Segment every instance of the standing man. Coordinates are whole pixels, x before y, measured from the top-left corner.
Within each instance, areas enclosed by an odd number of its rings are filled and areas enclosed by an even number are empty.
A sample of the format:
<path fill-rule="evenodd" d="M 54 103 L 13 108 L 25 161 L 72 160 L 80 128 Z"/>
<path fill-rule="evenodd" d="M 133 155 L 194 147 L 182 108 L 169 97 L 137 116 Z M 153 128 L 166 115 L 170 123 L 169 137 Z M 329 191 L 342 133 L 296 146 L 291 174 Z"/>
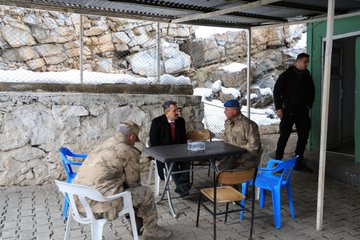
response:
<path fill-rule="evenodd" d="M 315 96 L 315 90 L 313 80 L 307 68 L 309 61 L 309 55 L 305 53 L 302 53 L 298 55 L 294 65 L 290 67 L 280 75 L 274 87 L 274 102 L 277 116 L 281 119 L 280 126 L 280 136 L 278 140 L 276 154 L 275 158 L 280 160 L 283 158 L 284 150 L 292 130 L 294 123 L 296 127 L 298 139 L 295 151 L 295 155 L 299 155 L 295 168 L 297 170 L 312 171 L 303 164 L 304 153 L 311 126 L 311 121 L 309 117 L 309 111 L 313 104 Z"/>
<path fill-rule="evenodd" d="M 187 139 L 185 121 L 182 117 L 178 117 L 180 112 L 177 106 L 177 103 L 173 101 L 165 101 L 162 106 L 164 111 L 164 114 L 160 116 L 153 119 L 152 122 L 150 132 L 150 146 L 156 146 L 187 143 Z M 176 192 L 181 196 L 179 197 L 184 197 L 189 194 L 189 191 L 191 187 L 189 175 L 189 172 L 181 173 L 172 175 L 172 176 L 176 185 L 175 193 Z M 185 171 L 190 169 L 190 162 L 176 162 L 174 164 L 173 171 Z M 157 161 L 158 173 L 160 178 L 164 181 L 164 172 L 165 164 L 161 162 Z"/>
<path fill-rule="evenodd" d="M 90 152 L 88 156 L 80 167 L 73 183 L 93 187 L 105 196 L 110 196 L 124 191 L 125 190 L 131 192 L 133 205 L 135 210 L 138 231 L 143 226 L 144 230 L 142 239 L 170 239 L 172 232 L 157 225 L 158 216 L 153 193 L 150 187 L 140 185 L 140 152 L 133 145 L 138 138 L 139 126 L 133 122 L 129 122 L 121 123 L 114 137 L 110 138 Z M 100 202 L 88 200 L 96 218 L 106 218 L 110 220 L 116 219 L 123 206 L 122 199 L 119 199 L 108 202 Z"/>
<path fill-rule="evenodd" d="M 224 141 L 228 143 L 245 149 L 247 152 L 239 156 L 233 157 L 227 157 L 219 162 L 219 167 L 218 165 L 219 170 L 226 169 L 232 169 L 244 166 L 244 167 L 248 167 L 257 166 L 259 162 L 261 155 L 262 151 L 259 131 L 258 130 L 258 126 L 255 122 L 244 116 L 241 112 L 241 108 L 240 103 L 236 100 L 229 100 L 224 103 L 225 110 L 224 112 L 226 116 L 224 137 Z"/>

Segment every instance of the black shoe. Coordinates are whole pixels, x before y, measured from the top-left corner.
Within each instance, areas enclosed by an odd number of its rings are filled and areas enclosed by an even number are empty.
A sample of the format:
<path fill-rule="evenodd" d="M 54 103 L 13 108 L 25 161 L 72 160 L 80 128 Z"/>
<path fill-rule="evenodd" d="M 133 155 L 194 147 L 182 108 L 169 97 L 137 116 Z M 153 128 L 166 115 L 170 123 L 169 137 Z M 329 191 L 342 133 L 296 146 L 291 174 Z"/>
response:
<path fill-rule="evenodd" d="M 191 188 L 192 184 L 190 183 L 183 183 L 185 184 L 178 185 L 175 190 L 175 192 L 179 193 L 182 192 L 188 192 Z"/>
<path fill-rule="evenodd" d="M 185 197 L 185 196 L 189 195 L 189 189 L 191 188 L 191 184 L 189 183 L 184 184 L 180 185 L 175 188 L 175 192 L 178 193 L 181 198 Z"/>
<path fill-rule="evenodd" d="M 189 183 L 184 184 L 184 188 L 186 191 L 190 191 L 191 187 L 192 187 L 192 183 L 189 182 Z"/>
<path fill-rule="evenodd" d="M 179 194 L 180 198 L 183 198 L 189 195 L 189 192 L 187 191 L 185 192 L 180 192 Z"/>
<path fill-rule="evenodd" d="M 313 170 L 308 167 L 305 165 L 301 163 L 300 164 L 296 163 L 294 169 L 296 171 L 308 172 L 313 173 Z"/>
<path fill-rule="evenodd" d="M 176 189 L 175 187 L 175 192 L 178 193 L 181 198 L 185 197 L 185 196 L 189 195 L 189 192 L 185 190 L 181 190 L 177 187 Z"/>

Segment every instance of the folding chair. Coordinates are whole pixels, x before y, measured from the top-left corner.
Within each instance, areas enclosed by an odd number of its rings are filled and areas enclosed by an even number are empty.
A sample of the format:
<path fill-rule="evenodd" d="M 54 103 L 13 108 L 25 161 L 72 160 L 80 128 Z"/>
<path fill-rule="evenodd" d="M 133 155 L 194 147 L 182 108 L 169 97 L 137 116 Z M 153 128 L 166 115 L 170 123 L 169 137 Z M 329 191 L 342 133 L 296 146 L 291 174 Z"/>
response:
<path fill-rule="evenodd" d="M 216 216 L 225 214 L 225 222 L 227 221 L 227 217 L 228 213 L 243 211 L 243 210 L 251 212 L 251 221 L 250 234 L 249 239 L 253 239 L 252 238 L 254 215 L 254 210 L 255 188 L 253 184 L 252 191 L 252 195 L 251 199 L 252 203 L 251 210 L 246 208 L 239 202 L 246 198 L 244 195 L 233 187 L 228 185 L 239 185 L 243 183 L 251 180 L 255 181 L 257 170 L 257 168 L 253 167 L 254 168 L 242 169 L 224 170 L 219 172 L 216 176 L 216 180 L 214 184 L 214 187 L 210 188 L 201 189 L 199 194 L 196 226 L 197 228 L 199 223 L 200 209 L 200 204 L 208 211 L 213 215 L 214 239 L 216 239 Z M 229 211 L 229 203 L 236 202 L 239 208 Z M 203 202 L 203 198 L 210 200 L 213 204 L 213 210 L 209 207 Z M 225 211 L 216 212 L 219 204 L 226 204 Z"/>
<path fill-rule="evenodd" d="M 75 178 L 76 174 L 73 169 L 72 166 L 78 166 L 82 165 L 82 162 L 73 161 L 69 160 L 68 157 L 75 158 L 82 158 L 82 161 L 87 157 L 87 154 L 78 154 L 71 152 L 68 148 L 64 147 L 60 147 L 59 150 L 61 157 L 62 162 L 66 175 L 66 179 L 67 183 L 72 183 L 73 179 Z M 63 220 L 66 220 L 67 216 L 67 212 L 69 204 L 66 198 L 64 200 L 63 212 L 62 216 Z"/>
<path fill-rule="evenodd" d="M 91 224 L 91 240 L 102 240 L 103 227 L 108 220 L 104 218 L 100 219 L 96 219 L 90 206 L 87 200 L 92 200 L 100 202 L 104 202 L 111 201 L 121 198 L 123 199 L 123 209 L 118 213 L 118 217 L 122 217 L 126 214 L 130 215 L 131 224 L 133 236 L 133 239 L 137 240 L 138 238 L 134 209 L 133 208 L 131 194 L 128 190 L 114 195 L 105 197 L 93 188 L 86 186 L 63 182 L 55 180 L 55 183 L 59 190 L 66 197 L 70 203 L 70 213 L 67 221 L 65 233 L 64 240 L 70 239 L 71 224 L 73 219 L 82 224 Z M 78 199 L 77 203 L 82 205 L 86 213 L 80 213 L 77 207 L 75 199 Z"/>
<path fill-rule="evenodd" d="M 203 130 L 192 130 L 188 132 L 187 131 L 187 136 L 188 140 L 195 141 L 212 141 L 212 135 L 211 131 L 205 129 Z M 191 164 L 191 183 L 193 183 L 194 174 L 193 170 L 195 165 L 196 166 L 208 166 L 208 176 L 210 176 L 210 161 L 206 163 L 202 162 L 196 162 L 192 161 Z"/>

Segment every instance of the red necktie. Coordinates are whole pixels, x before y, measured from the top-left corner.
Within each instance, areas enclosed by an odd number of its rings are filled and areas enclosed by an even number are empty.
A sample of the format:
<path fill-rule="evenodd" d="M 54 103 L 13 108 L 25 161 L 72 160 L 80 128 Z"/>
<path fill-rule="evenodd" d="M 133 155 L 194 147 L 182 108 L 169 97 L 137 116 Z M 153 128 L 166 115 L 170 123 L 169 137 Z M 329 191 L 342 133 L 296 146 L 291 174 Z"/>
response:
<path fill-rule="evenodd" d="M 171 130 L 171 140 L 173 144 L 175 141 L 175 123 L 174 122 L 170 122 Z"/>

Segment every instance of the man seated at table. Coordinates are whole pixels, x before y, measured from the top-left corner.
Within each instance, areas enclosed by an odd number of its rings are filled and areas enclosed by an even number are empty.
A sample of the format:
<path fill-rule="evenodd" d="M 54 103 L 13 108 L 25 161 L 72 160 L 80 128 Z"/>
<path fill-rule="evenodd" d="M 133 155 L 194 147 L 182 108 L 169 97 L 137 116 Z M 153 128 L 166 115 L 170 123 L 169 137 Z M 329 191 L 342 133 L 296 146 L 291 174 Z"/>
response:
<path fill-rule="evenodd" d="M 153 119 L 152 122 L 150 132 L 150 146 L 156 146 L 187 143 L 187 139 L 185 121 L 182 117 L 178 117 L 180 112 L 177 106 L 177 103 L 173 101 L 165 101 L 162 106 L 164 111 L 164 114 L 160 116 Z M 184 173 L 181 173 L 172 175 L 172 176 L 176 185 L 175 193 L 176 192 L 182 197 L 187 196 L 191 187 L 189 175 L 189 171 Z M 174 164 L 173 171 L 182 171 L 190 169 L 190 162 L 176 162 Z M 157 160 L 158 173 L 160 178 L 164 181 L 164 170 L 165 164 Z"/>
<path fill-rule="evenodd" d="M 158 216 L 153 193 L 150 187 L 140 185 L 140 152 L 134 146 L 134 142 L 138 140 L 139 126 L 133 122 L 129 122 L 121 123 L 115 135 L 107 140 L 91 152 L 80 167 L 73 183 L 89 186 L 94 188 L 104 195 L 109 196 L 122 192 L 125 190 L 131 192 L 133 205 L 135 210 L 138 232 L 143 225 L 144 230 L 142 239 L 170 239 L 172 232 L 157 225 Z M 88 201 L 96 218 L 106 218 L 110 220 L 116 219 L 118 214 L 122 209 L 122 199 L 106 202 Z"/>
<path fill-rule="evenodd" d="M 218 166 L 219 170 L 226 169 L 232 169 L 240 167 L 248 167 L 257 166 L 259 162 L 261 153 L 262 151 L 258 126 L 255 122 L 244 116 L 241 112 L 241 108 L 240 103 L 236 100 L 229 100 L 224 103 L 225 108 L 224 112 L 226 116 L 224 138 L 224 142 L 246 149 L 246 153 L 239 156 L 231 157 L 227 157 L 221 160 Z"/>

